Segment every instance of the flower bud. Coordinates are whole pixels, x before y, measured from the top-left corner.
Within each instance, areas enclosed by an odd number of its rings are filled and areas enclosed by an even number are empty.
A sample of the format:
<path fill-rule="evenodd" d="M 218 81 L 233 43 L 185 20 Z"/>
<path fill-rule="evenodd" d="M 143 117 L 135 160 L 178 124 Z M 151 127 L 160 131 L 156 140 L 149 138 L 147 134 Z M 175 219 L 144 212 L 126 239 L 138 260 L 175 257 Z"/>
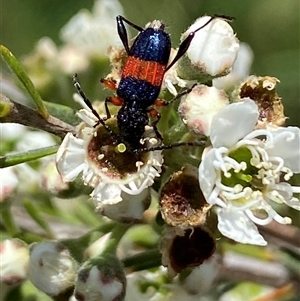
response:
<path fill-rule="evenodd" d="M 0 258 L 1 256 L 0 264 L 0 282 L 10 286 L 11 285 L 15 285 L 20 283 L 27 278 L 28 267 L 29 257 L 29 250 L 28 245 L 24 242 L 18 239 L 7 239 L 0 243 Z"/>
<path fill-rule="evenodd" d="M 96 258 L 92 258 L 85 262 L 79 271 L 74 294 L 78 301 L 120 301 L 124 300 L 126 289 L 126 277 L 122 266 L 119 260 L 113 254 L 104 254 L 106 255 Z"/>
<path fill-rule="evenodd" d="M 63 245 L 57 242 L 44 242 L 42 243 L 38 243 L 33 245 L 30 251 L 29 276 L 29 280 L 40 290 L 50 296 L 55 296 L 60 295 L 72 290 L 74 285 L 77 269 L 77 264 L 68 251 Z"/>
<path fill-rule="evenodd" d="M 24 151 L 33 150 L 41 147 L 52 146 L 56 143 L 54 139 L 49 133 L 33 131 L 26 131 L 19 140 L 16 146 L 16 150 L 20 151 Z"/>
<path fill-rule="evenodd" d="M 178 110 L 183 120 L 183 122 L 187 124 L 188 128 L 196 134 L 210 136 L 210 129 L 212 118 L 216 115 L 219 110 L 229 103 L 229 100 L 226 94 L 223 90 L 219 90 L 214 87 L 209 87 L 205 85 L 196 85 L 190 93 L 182 98 Z"/>
<path fill-rule="evenodd" d="M 178 63 L 177 69 L 179 77 L 186 79 L 192 79 L 204 82 L 212 79 L 213 78 L 223 76 L 229 73 L 236 58 L 239 48 L 239 42 L 234 33 L 232 28 L 227 22 L 220 18 L 217 18 L 213 20 L 206 26 L 200 29 L 195 35 L 185 55 Z M 196 20 L 182 36 L 180 41 L 183 41 L 189 34 L 202 26 L 212 18 L 207 15 Z"/>
<path fill-rule="evenodd" d="M 233 87 L 249 75 L 250 70 L 253 60 L 254 55 L 252 50 L 248 44 L 241 42 L 240 45 L 237 57 L 233 65 L 232 71 L 229 74 L 225 76 L 213 79 L 213 86 L 219 89 L 222 89 L 227 91 L 233 89 Z"/>
<path fill-rule="evenodd" d="M 14 140 L 16 141 L 20 139 L 26 132 L 26 127 L 20 124 L 10 123 L 0 123 L 0 127 L 2 143 L 7 141 L 11 142 Z"/>

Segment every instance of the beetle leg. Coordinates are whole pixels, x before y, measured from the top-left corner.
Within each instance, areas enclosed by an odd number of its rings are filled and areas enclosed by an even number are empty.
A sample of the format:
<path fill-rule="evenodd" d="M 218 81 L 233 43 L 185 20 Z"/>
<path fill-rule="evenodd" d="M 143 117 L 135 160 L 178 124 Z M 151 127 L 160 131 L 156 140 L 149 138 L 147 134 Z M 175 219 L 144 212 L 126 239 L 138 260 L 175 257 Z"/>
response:
<path fill-rule="evenodd" d="M 100 82 L 107 88 L 115 91 L 117 90 L 116 81 L 112 79 L 106 79 L 102 78 L 101 80 L 100 78 Z"/>

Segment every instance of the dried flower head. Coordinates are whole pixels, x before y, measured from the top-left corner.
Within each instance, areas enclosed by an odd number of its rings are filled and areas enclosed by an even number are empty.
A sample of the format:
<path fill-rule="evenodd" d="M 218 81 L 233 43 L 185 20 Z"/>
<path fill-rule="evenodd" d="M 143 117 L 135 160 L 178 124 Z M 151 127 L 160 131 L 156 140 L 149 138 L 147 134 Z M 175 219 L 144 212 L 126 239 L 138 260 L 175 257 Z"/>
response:
<path fill-rule="evenodd" d="M 208 229 L 201 227 L 189 228 L 185 230 L 179 227 L 175 227 L 165 226 L 160 245 L 160 251 L 162 254 L 162 264 L 168 268 L 168 271 L 171 277 L 175 277 L 180 272 L 189 267 L 195 267 L 200 265 L 207 259 L 211 257 L 215 250 L 215 240 Z"/>
<path fill-rule="evenodd" d="M 189 165 L 184 167 L 179 171 L 173 174 L 166 184 L 162 188 L 160 199 L 160 211 L 164 220 L 168 225 L 181 227 L 184 228 L 191 226 L 197 226 L 205 224 L 208 211 L 210 210 L 210 206 L 206 201 L 198 185 L 198 181 L 197 168 Z"/>
<path fill-rule="evenodd" d="M 255 101 L 258 107 L 259 113 L 259 121 L 256 128 L 266 128 L 267 124 L 271 124 L 276 126 L 280 126 L 284 124 L 286 119 L 284 112 L 284 108 L 281 99 L 278 95 L 276 91 L 276 86 L 279 81 L 277 78 L 268 76 L 260 77 L 254 76 L 250 76 L 241 83 L 233 93 L 233 97 L 240 100 L 244 98 L 250 98 Z"/>

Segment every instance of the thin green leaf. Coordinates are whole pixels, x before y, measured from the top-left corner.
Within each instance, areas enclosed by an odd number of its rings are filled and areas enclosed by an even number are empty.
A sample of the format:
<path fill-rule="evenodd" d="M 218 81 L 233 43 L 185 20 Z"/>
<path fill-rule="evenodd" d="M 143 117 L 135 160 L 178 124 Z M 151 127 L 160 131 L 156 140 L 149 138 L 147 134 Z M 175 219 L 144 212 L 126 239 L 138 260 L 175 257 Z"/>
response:
<path fill-rule="evenodd" d="M 3 168 L 11 166 L 30 161 L 38 159 L 56 153 L 59 146 L 55 144 L 55 146 L 46 147 L 28 151 L 19 153 L 18 154 L 14 154 L 3 156 L 0 157 L 0 168 Z"/>
<path fill-rule="evenodd" d="M 3 223 L 6 230 L 10 235 L 12 237 L 14 237 L 19 231 L 19 229 L 16 223 L 15 223 L 13 215 L 11 211 L 11 208 L 7 206 L 2 206 L 5 208 L 1 208 L 2 223 Z"/>
<path fill-rule="evenodd" d="M 7 64 L 22 83 L 36 104 L 38 109 L 38 112 L 46 119 L 48 119 L 49 115 L 49 114 L 45 105 L 39 93 L 36 89 L 22 66 L 15 56 L 3 45 L 0 45 L 1 53 L 3 58 Z"/>
<path fill-rule="evenodd" d="M 23 202 L 23 205 L 25 209 L 27 212 L 36 223 L 43 229 L 44 229 L 47 234 L 51 237 L 53 237 L 53 234 L 52 234 L 50 229 L 49 226 L 45 220 L 40 214 L 39 210 L 29 199 L 25 199 Z"/>
<path fill-rule="evenodd" d="M 75 114 L 76 112 L 75 110 L 67 106 L 55 103 L 48 102 L 44 102 L 44 103 L 51 115 L 65 122 L 74 126 L 78 125 L 81 121 L 81 119 Z"/>

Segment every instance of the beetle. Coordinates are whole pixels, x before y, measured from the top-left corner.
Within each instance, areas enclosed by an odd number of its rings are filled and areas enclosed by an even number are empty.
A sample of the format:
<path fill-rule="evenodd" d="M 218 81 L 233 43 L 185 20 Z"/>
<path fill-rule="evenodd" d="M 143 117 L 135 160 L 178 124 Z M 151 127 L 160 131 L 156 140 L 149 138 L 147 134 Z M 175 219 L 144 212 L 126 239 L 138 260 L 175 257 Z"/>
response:
<path fill-rule="evenodd" d="M 171 103 L 158 98 L 165 73 L 186 53 L 196 33 L 207 25 L 217 17 L 228 18 L 220 15 L 214 15 L 203 25 L 191 33 L 181 42 L 176 55 L 170 63 L 168 64 L 171 50 L 171 42 L 170 35 L 164 31 L 165 27 L 163 23 L 157 20 L 153 21 L 143 28 L 118 15 L 116 18 L 117 24 L 117 30 L 126 52 L 128 56 L 123 67 L 120 81 L 117 87 L 115 80 L 101 78 L 101 82 L 107 87 L 116 91 L 116 95 L 111 97 L 106 98 L 105 103 L 107 118 L 111 117 L 107 104 L 110 103 L 121 107 L 117 114 L 117 120 L 121 141 L 125 143 L 126 147 L 133 151 L 141 150 L 140 141 L 145 131 L 145 126 L 149 125 L 149 116 L 157 118 L 152 124 L 158 138 L 162 138 L 156 127 L 160 117 L 158 112 L 153 106 L 165 106 Z M 78 91 L 99 121 L 108 131 L 112 132 L 95 110 L 81 89 L 74 75 L 73 79 L 74 84 Z M 125 24 L 126 23 L 140 32 L 139 33 L 130 47 Z M 172 100 L 174 100 L 189 92 L 193 88 L 189 88 L 178 95 Z M 168 148 L 162 145 L 161 149 Z M 120 140 L 118 137 L 114 140 Z M 118 136 L 112 133 L 116 137 Z"/>

